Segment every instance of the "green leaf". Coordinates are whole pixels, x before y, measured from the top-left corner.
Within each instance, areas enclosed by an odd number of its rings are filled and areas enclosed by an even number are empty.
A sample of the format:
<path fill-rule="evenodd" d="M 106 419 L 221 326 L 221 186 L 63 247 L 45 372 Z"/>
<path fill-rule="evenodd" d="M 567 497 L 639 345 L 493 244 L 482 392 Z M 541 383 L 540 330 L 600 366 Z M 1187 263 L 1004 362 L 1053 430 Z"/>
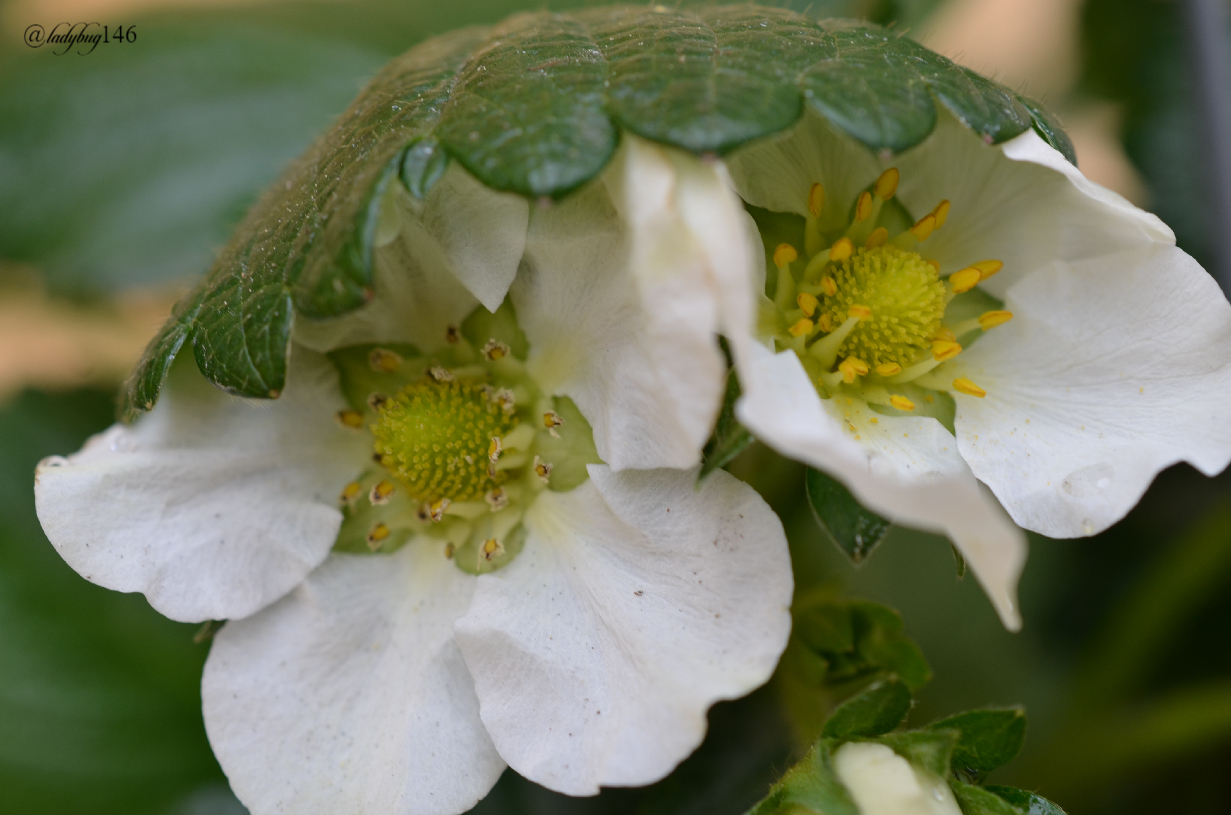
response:
<path fill-rule="evenodd" d="M 840 742 L 833 739 L 821 739 L 803 759 L 784 775 L 781 781 L 773 787 L 767 797 L 748 811 L 747 815 L 786 815 L 799 812 L 799 807 L 821 815 L 860 815 L 860 811 L 833 771 L 831 755 Z"/>
<path fill-rule="evenodd" d="M 856 640 L 856 649 L 860 656 L 867 664 L 877 666 L 879 670 L 895 674 L 915 693 L 932 678 L 932 672 L 920 648 L 910 639 L 902 633 L 903 625 L 900 615 L 894 610 L 867 601 L 856 601 L 851 604 L 852 618 Z"/>
<path fill-rule="evenodd" d="M 1063 809 L 1054 803 L 1034 793 L 1011 787 L 995 785 L 990 785 L 983 788 L 986 792 L 990 792 L 1006 801 L 1026 815 L 1066 815 Z"/>
<path fill-rule="evenodd" d="M 728 373 L 723 403 L 716 424 L 714 435 L 704 451 L 704 462 L 698 476 L 699 482 L 712 472 L 726 466 L 755 441 L 752 435 L 738 421 L 735 416 L 735 404 L 741 394 L 741 389 L 736 372 L 733 367 Z"/>
<path fill-rule="evenodd" d="M 957 731 L 931 730 L 917 730 L 886 734 L 872 740 L 884 744 L 912 763 L 942 778 L 948 778 L 950 770 L 950 758 L 958 736 Z"/>
<path fill-rule="evenodd" d="M 843 740 L 855 738 L 876 736 L 889 732 L 899 725 L 908 713 L 913 703 L 913 698 L 909 687 L 896 677 L 890 677 L 873 683 L 860 693 L 836 708 L 825 724 L 822 732 L 823 736 Z"/>
<path fill-rule="evenodd" d="M 328 319 L 361 307 L 372 295 L 373 238 L 384 192 L 394 182 L 422 198 L 452 158 L 489 187 L 533 197 L 559 198 L 597 176 L 615 152 L 620 128 L 696 153 L 721 154 L 791 127 L 807 106 L 877 152 L 906 150 L 929 135 L 941 103 L 991 143 L 1022 133 L 1036 121 L 1014 94 L 897 34 L 857 21 L 817 21 L 789 10 L 740 5 L 689 9 L 609 7 L 568 14 L 541 12 L 517 15 L 497 27 L 464 29 L 423 43 L 387 64 L 324 136 L 278 180 L 245 218 L 205 279 L 176 315 L 178 324 L 152 349 L 126 399 L 129 412 L 151 405 L 170 357 L 189 339 L 201 370 L 215 384 L 238 395 L 268 399 L 284 387 L 287 347 L 295 315 Z M 866 555 L 867 548 L 839 529 L 848 551 Z"/>
<path fill-rule="evenodd" d="M 854 564 L 860 564 L 881 542 L 892 526 L 890 522 L 864 508 L 843 484 L 821 471 L 809 468 L 805 478 L 806 492 L 816 521 L 835 543 L 850 559 Z"/>
<path fill-rule="evenodd" d="M 932 723 L 928 729 L 952 730 L 961 733 L 952 756 L 953 769 L 970 771 L 977 775 L 999 768 L 1014 758 L 1020 751 L 1024 743 L 1026 727 L 1026 715 L 1022 708 L 1006 708 L 969 711 Z"/>
<path fill-rule="evenodd" d="M 963 815 L 1025 815 L 1025 811 L 987 789 L 951 779 L 950 784 Z"/>

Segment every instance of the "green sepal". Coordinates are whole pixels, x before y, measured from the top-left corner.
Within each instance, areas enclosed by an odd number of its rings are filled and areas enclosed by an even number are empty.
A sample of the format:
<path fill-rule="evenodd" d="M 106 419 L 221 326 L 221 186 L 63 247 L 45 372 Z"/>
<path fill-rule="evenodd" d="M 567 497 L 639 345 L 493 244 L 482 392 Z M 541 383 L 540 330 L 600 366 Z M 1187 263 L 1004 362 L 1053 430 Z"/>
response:
<path fill-rule="evenodd" d="M 723 468 L 733 460 L 755 440 L 751 434 L 735 417 L 735 405 L 742 392 L 735 369 L 731 368 L 728 373 L 723 402 L 716 423 L 714 434 L 704 450 L 704 461 L 698 476 L 698 483 L 713 471 Z"/>
<path fill-rule="evenodd" d="M 891 522 L 864 508 L 842 483 L 821 471 L 809 468 L 805 477 L 806 493 L 816 521 L 825 532 L 856 566 L 867 558 L 882 541 L 892 526 Z"/>
<path fill-rule="evenodd" d="M 841 742 L 834 739 L 820 739 L 804 758 L 787 772 L 763 800 L 750 809 L 745 815 L 792 815 L 802 810 L 821 815 L 860 815 L 859 809 L 837 777 L 832 765 L 832 753 Z"/>
<path fill-rule="evenodd" d="M 1002 797 L 985 788 L 969 784 L 956 780 L 950 780 L 950 786 L 963 815 L 1026 815 L 1025 811 Z"/>
<path fill-rule="evenodd" d="M 460 327 L 462 336 L 476 349 L 482 349 L 489 340 L 496 340 L 509 346 L 513 355 L 520 360 L 525 360 L 529 350 L 529 343 L 517 320 L 516 313 L 510 298 L 506 297 L 495 312 L 489 312 L 486 308 L 480 307 L 473 310 L 465 319 Z"/>
<path fill-rule="evenodd" d="M 989 785 L 983 788 L 1006 801 L 1026 815 L 1066 815 L 1063 809 L 1051 801 L 1031 792 L 1011 787 L 996 785 Z"/>
<path fill-rule="evenodd" d="M 329 131 L 269 189 L 245 218 L 206 276 L 144 357 L 124 396 L 124 415 L 152 408 L 169 361 L 189 339 L 204 376 L 231 393 L 254 398 L 274 398 L 284 387 L 290 337 L 296 315 L 327 320 L 361 307 L 373 294 L 374 235 L 385 191 L 395 179 L 415 197 L 424 197 L 452 158 L 490 188 L 541 198 L 560 198 L 600 174 L 617 148 L 620 128 L 698 154 L 723 154 L 791 127 L 809 109 L 879 154 L 899 152 L 919 144 L 935 127 L 938 103 L 990 143 L 1002 142 L 1033 127 L 1062 151 L 1068 141 L 1042 108 L 896 33 L 855 21 L 819 21 L 785 9 L 742 5 L 689 8 L 618 6 L 564 14 L 541 12 L 518 15 L 496 27 L 465 29 L 427 41 L 387 64 Z"/>
<path fill-rule="evenodd" d="M 375 393 L 393 397 L 408 385 L 422 377 L 425 365 L 417 348 L 408 344 L 394 343 L 390 344 L 369 344 L 349 346 L 332 351 L 328 355 L 338 371 L 343 395 L 351 408 L 374 420 L 375 414 L 368 401 Z M 369 362 L 371 354 L 376 349 L 393 352 L 403 359 L 403 363 L 395 372 L 376 371 Z"/>
<path fill-rule="evenodd" d="M 909 687 L 894 675 L 871 684 L 861 692 L 836 708 L 826 722 L 822 731 L 822 736 L 842 740 L 879 736 L 895 729 L 904 719 L 912 707 L 913 698 Z"/>
<path fill-rule="evenodd" d="M 886 745 L 915 765 L 941 778 L 948 778 L 950 771 L 951 755 L 959 735 L 956 731 L 936 730 L 915 730 L 887 734 L 870 740 Z"/>
<path fill-rule="evenodd" d="M 876 679 L 894 675 L 916 693 L 931 677 L 931 671 L 920 649 L 904 634 L 901 617 L 893 610 L 868 601 L 837 601 L 819 596 L 815 599 L 797 602 L 794 612 L 793 641 L 823 661 L 826 670 L 815 680 L 824 681 L 835 693 L 847 695 Z"/>
<path fill-rule="evenodd" d="M 969 711 L 932 723 L 927 729 L 950 730 L 960 734 L 953 753 L 952 764 L 955 771 L 967 773 L 977 780 L 984 774 L 1000 767 L 1012 760 L 1021 750 L 1025 740 L 1026 718 L 1024 710 L 1019 707 L 999 709 L 989 709 Z"/>

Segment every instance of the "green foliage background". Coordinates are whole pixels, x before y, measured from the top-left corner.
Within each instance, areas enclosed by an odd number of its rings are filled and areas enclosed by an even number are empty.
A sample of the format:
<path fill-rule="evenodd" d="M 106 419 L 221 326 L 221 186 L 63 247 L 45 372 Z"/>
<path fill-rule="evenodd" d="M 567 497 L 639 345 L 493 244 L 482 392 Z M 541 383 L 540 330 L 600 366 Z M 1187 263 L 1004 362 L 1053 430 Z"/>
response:
<path fill-rule="evenodd" d="M 731 467 L 768 495 L 789 529 L 800 596 L 820 591 L 873 599 L 899 609 L 935 673 L 907 720 L 914 727 L 974 706 L 1025 704 L 1030 722 L 1025 751 L 992 780 L 1038 790 L 1073 813 L 1231 812 L 1231 794 L 1223 780 L 1231 755 L 1231 517 L 1225 509 L 1231 478 L 1204 479 L 1185 466 L 1166 471 L 1126 521 L 1090 541 L 1034 540 L 1022 588 L 1026 630 L 1006 634 L 973 581 L 959 579 L 946 541 L 896 528 L 858 570 L 820 532 L 806 501 L 802 469 L 753 445 Z M 464 24 L 493 22 L 527 5 L 514 0 L 272 4 L 128 15 L 114 23 L 137 24 L 138 40 L 79 58 L 26 50 L 13 30 L 0 44 L 0 259 L 33 264 L 59 296 L 98 300 L 130 287 L 189 278 L 201 272 L 255 196 L 348 102 L 386 60 L 424 38 Z M 165 621 L 138 596 L 114 594 L 87 583 L 65 566 L 43 536 L 34 516 L 30 474 L 39 457 L 70 452 L 113 419 L 112 394 L 93 391 L 27 392 L 0 405 L 0 813 L 166 815 L 242 814 L 209 751 L 200 717 L 198 680 L 208 646 L 193 643 L 194 628 Z M 1198 260 L 1209 260 L 1211 235 L 1188 65 L 1176 4 L 1142 0 L 1087 0 L 1083 14 L 1084 74 L 1075 99 L 1104 98 L 1124 106 L 1124 145 L 1149 186 L 1150 203 Z M 800 753 L 817 718 L 784 666 L 774 683 L 745 700 L 715 707 L 707 744 L 672 776 L 646 791 L 613 790 L 593 799 L 564 799 L 508 774 L 477 811 L 485 813 L 742 813 Z M 813 13 L 918 25 L 938 0 L 828 1 L 810 4 Z"/>

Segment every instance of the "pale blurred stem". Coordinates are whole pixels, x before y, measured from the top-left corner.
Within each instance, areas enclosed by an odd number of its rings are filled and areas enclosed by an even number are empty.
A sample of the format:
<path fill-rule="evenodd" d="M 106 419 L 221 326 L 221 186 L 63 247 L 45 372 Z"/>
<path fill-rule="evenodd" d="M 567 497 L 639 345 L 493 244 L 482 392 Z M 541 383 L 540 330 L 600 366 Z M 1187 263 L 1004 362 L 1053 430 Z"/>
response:
<path fill-rule="evenodd" d="M 1155 759 L 1176 758 L 1231 736 L 1231 681 L 1167 691 L 1153 699 L 1133 702 L 1132 697 L 1149 678 L 1168 639 L 1223 582 L 1231 568 L 1231 509 L 1218 507 L 1204 518 L 1186 535 L 1163 552 L 1109 618 L 1078 678 L 1062 731 L 1040 752 L 1030 775 L 1051 780 L 1059 789 L 1053 792 L 1077 796 L 1103 780 Z"/>
<path fill-rule="evenodd" d="M 1211 270 L 1225 292 L 1231 295 L 1231 32 L 1228 28 L 1227 0 L 1183 0 L 1183 13 L 1194 71 L 1197 108 L 1207 160 L 1204 164 L 1213 219 L 1214 257 L 1215 268 Z"/>

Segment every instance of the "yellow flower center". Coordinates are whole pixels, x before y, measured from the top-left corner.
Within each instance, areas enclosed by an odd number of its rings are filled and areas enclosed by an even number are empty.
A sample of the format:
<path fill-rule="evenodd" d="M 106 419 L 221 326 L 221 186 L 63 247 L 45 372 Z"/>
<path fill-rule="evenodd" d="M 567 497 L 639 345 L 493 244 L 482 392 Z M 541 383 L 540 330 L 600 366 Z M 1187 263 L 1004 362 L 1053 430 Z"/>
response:
<path fill-rule="evenodd" d="M 372 430 L 375 450 L 382 464 L 405 488 L 409 496 L 419 501 L 434 502 L 446 497 L 452 501 L 478 500 L 498 484 L 498 473 L 491 467 L 490 450 L 494 439 L 499 440 L 510 432 L 516 423 L 492 397 L 492 388 L 473 383 L 426 378 L 409 386 L 380 406 Z"/>

